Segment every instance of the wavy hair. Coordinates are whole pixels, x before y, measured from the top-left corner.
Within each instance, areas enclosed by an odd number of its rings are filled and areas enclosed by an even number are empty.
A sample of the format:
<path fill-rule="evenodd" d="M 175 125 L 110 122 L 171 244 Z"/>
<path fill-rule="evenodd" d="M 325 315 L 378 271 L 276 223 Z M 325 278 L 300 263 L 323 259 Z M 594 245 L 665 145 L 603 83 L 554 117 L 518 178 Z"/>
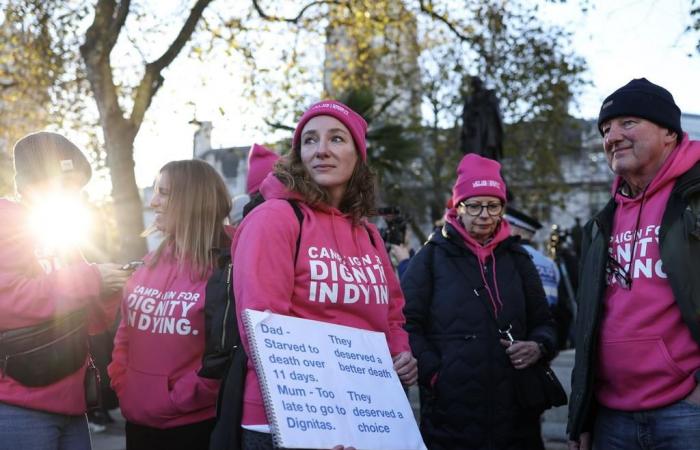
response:
<path fill-rule="evenodd" d="M 232 202 L 227 188 L 222 178 L 210 164 L 200 160 L 170 161 L 161 168 L 160 173 L 167 173 L 170 184 L 170 191 L 166 208 L 174 231 L 165 234 L 165 238 L 154 254 L 151 265 L 155 265 L 166 247 L 173 244 L 176 261 L 181 264 L 185 260 L 190 260 L 194 271 L 190 275 L 192 279 L 204 279 L 215 263 L 217 250 L 229 244 L 229 239 L 224 230 L 224 225 L 228 223 L 228 217 L 232 207 Z M 142 234 L 145 236 L 155 231 L 155 226 L 151 226 Z"/>
<path fill-rule="evenodd" d="M 359 223 L 363 217 L 374 215 L 376 211 L 375 175 L 367 164 L 358 157 L 356 164 L 338 209 L 345 214 L 349 214 L 355 224 Z M 313 180 L 302 162 L 299 149 L 294 149 L 291 153 L 281 158 L 275 163 L 274 172 L 277 177 L 289 190 L 299 193 L 310 206 L 315 207 L 324 204 L 330 204 L 330 194 Z"/>

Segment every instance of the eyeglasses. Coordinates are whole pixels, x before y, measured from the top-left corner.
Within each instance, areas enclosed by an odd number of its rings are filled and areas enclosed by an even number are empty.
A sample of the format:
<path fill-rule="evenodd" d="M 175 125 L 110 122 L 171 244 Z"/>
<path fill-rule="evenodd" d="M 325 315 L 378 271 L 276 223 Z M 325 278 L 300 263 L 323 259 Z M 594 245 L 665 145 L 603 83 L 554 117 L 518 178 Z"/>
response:
<path fill-rule="evenodd" d="M 503 203 L 489 203 L 485 204 L 460 202 L 459 206 L 463 207 L 468 215 L 476 217 L 480 215 L 485 208 L 489 216 L 496 216 L 500 214 L 503 210 Z"/>
<path fill-rule="evenodd" d="M 613 277 L 621 287 L 625 289 L 631 289 L 632 279 L 631 274 L 614 258 L 610 255 L 607 256 L 606 272 L 608 280 L 608 284 L 612 284 Z"/>

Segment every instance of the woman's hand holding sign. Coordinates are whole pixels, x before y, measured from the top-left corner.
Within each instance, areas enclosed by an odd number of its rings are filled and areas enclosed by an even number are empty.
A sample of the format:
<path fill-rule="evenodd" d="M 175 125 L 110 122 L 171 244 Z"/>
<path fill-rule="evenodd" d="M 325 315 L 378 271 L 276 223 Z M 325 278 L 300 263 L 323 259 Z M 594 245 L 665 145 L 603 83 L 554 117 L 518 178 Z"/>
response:
<path fill-rule="evenodd" d="M 410 386 L 416 383 L 418 374 L 417 363 L 411 352 L 406 351 L 397 354 L 392 357 L 395 370 L 400 380 L 404 386 Z"/>

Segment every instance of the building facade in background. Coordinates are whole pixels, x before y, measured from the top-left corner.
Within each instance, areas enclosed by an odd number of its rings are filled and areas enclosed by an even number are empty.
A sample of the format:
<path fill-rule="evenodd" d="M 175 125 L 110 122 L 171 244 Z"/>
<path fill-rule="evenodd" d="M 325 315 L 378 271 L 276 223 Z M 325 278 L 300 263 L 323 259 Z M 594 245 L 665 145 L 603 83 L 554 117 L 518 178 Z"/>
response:
<path fill-rule="evenodd" d="M 583 224 L 609 201 L 613 176 L 603 152 L 603 143 L 595 120 L 589 120 L 582 129 L 581 145 L 578 153 L 564 156 L 561 161 L 563 183 L 560 190 L 555 192 L 547 205 L 543 205 L 535 214 L 545 226 L 546 231 L 554 224 L 564 229 L 571 229 L 576 223 L 576 218 Z M 250 146 L 236 147 L 212 148 L 211 143 L 212 123 L 207 121 L 195 122 L 199 127 L 193 138 L 193 157 L 207 161 L 222 175 L 232 197 L 245 192 L 245 187 L 247 176 L 247 157 Z M 683 130 L 688 133 L 691 139 L 700 140 L 700 114 L 682 114 L 681 119 Z M 145 223 L 152 223 L 153 218 L 147 202 L 152 196 L 152 187 L 143 190 Z M 156 235 L 148 238 L 149 249 L 155 248 L 160 239 Z M 536 235 L 541 244 L 548 238 L 548 232 L 543 232 Z M 423 140 L 423 151 L 430 151 L 430 140 Z M 429 233 L 432 224 L 426 216 L 424 229 Z M 421 181 L 417 179 L 409 190 L 421 189 L 416 184 Z M 521 190 L 527 186 L 519 186 Z"/>
<path fill-rule="evenodd" d="M 566 189 L 560 194 L 555 195 L 551 204 L 559 203 L 563 206 L 555 206 L 541 219 L 551 230 L 551 225 L 555 224 L 565 229 L 569 229 L 575 225 L 577 218 L 583 223 L 603 208 L 610 198 L 612 183 L 614 176 L 608 165 L 603 149 L 603 141 L 598 129 L 596 120 L 590 120 L 582 133 L 582 144 L 579 154 L 567 156 L 562 159 L 561 168 Z M 684 113 L 681 117 L 681 126 L 691 139 L 700 140 L 700 115 Z M 543 232 L 539 239 L 546 238 Z"/>

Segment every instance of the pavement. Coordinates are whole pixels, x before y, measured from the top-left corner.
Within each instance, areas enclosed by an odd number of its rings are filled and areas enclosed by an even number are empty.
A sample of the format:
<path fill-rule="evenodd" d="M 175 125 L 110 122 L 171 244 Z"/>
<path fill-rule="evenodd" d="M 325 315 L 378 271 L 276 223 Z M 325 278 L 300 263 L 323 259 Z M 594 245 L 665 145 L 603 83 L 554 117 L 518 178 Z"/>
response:
<path fill-rule="evenodd" d="M 124 426 L 125 422 L 123 417 L 118 409 L 110 411 L 110 414 L 114 420 L 114 423 L 108 424 L 105 430 L 99 433 L 91 433 L 92 446 L 93 450 L 126 450 L 124 431 Z M 554 440 L 546 439 L 545 444 L 546 450 L 568 450 L 566 443 L 559 440 Z M 417 398 L 417 393 L 415 391 L 408 392 L 413 404 Z"/>
<path fill-rule="evenodd" d="M 549 409 L 543 416 L 542 430 L 547 450 L 568 450 L 565 440 L 565 431 L 567 415 L 567 406 Z M 91 433 L 92 444 L 93 450 L 125 450 L 124 419 L 119 409 L 109 411 L 115 423 L 108 424 L 106 430 L 99 433 Z M 566 391 L 570 394 L 570 377 L 574 359 L 574 350 L 563 351 L 552 361 L 551 365 Z M 419 409 L 418 388 L 412 387 L 407 393 L 417 419 Z"/>
<path fill-rule="evenodd" d="M 107 424 L 104 431 L 97 433 L 91 432 L 92 450 L 125 450 L 126 448 L 124 429 L 125 421 L 118 408 L 110 411 L 110 415 L 114 419 L 114 423 Z"/>
<path fill-rule="evenodd" d="M 567 406 L 549 409 L 543 416 L 542 429 L 546 450 L 568 450 L 565 438 L 565 432 L 567 416 Z M 115 423 L 108 424 L 106 430 L 99 433 L 91 433 L 92 444 L 93 450 L 125 450 L 124 419 L 119 410 L 109 411 Z M 570 378 L 575 354 L 573 350 L 563 351 L 552 361 L 551 365 L 566 391 L 570 394 Z M 418 388 L 412 387 L 407 393 L 417 419 L 419 409 Z"/>

